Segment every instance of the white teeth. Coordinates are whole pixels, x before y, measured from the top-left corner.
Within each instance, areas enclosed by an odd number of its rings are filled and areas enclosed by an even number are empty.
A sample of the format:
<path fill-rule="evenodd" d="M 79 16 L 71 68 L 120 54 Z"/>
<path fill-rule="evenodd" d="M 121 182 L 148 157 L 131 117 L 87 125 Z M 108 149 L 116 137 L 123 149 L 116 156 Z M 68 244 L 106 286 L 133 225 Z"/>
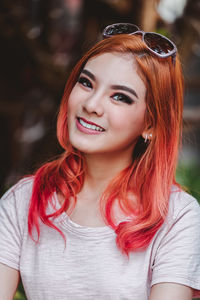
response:
<path fill-rule="evenodd" d="M 95 125 L 89 124 L 85 122 L 81 119 L 79 117 L 79 121 L 81 125 L 89 129 L 95 130 L 98 131 L 103 131 L 103 129 Z"/>

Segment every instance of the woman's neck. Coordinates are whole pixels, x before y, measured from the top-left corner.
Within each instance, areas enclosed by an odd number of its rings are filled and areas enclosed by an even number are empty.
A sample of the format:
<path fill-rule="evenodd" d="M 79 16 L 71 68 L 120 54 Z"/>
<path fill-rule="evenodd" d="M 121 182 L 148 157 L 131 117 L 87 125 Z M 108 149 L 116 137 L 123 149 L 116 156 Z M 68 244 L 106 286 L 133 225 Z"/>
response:
<path fill-rule="evenodd" d="M 131 160 L 127 155 L 125 156 L 120 156 L 120 158 L 118 154 L 107 155 L 109 154 L 87 154 L 86 156 L 85 154 L 86 162 L 86 167 L 85 184 L 83 184 L 88 186 L 86 187 L 90 187 L 93 189 L 98 189 L 96 190 L 102 189 L 104 190 L 111 180 L 121 171 L 127 167 L 128 167 L 131 162 Z"/>

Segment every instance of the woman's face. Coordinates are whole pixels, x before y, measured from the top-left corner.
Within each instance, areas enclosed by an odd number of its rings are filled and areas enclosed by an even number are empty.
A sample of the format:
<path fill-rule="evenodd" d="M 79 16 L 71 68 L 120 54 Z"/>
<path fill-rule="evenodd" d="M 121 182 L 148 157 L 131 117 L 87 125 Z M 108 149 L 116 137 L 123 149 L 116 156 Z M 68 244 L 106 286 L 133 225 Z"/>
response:
<path fill-rule="evenodd" d="M 118 154 L 123 154 L 132 156 L 132 152 L 137 138 L 142 134 L 144 127 L 144 118 L 146 106 L 145 101 L 146 88 L 143 82 L 137 72 L 137 66 L 133 55 L 129 54 L 115 53 L 106 53 L 93 58 L 88 61 L 70 95 L 68 105 L 68 122 L 69 138 L 72 145 L 77 149 L 85 153 Z"/>

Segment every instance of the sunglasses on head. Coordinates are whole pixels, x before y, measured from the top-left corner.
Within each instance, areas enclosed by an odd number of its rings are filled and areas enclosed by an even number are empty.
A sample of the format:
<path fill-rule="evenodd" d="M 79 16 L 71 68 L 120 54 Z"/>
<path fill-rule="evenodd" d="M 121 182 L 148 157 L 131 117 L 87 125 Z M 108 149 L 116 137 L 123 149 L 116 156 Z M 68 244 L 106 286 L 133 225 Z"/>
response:
<path fill-rule="evenodd" d="M 138 34 L 142 35 L 142 39 L 144 43 L 145 43 L 149 51 L 161 58 L 166 58 L 171 56 L 172 58 L 173 63 L 175 64 L 177 49 L 176 45 L 170 40 L 166 37 L 160 34 L 152 32 L 145 32 L 139 29 L 140 28 L 135 25 L 130 23 L 118 23 L 110 25 L 109 25 L 102 31 L 103 38 L 108 38 L 115 35 L 123 34 L 127 34 L 131 35 Z"/>

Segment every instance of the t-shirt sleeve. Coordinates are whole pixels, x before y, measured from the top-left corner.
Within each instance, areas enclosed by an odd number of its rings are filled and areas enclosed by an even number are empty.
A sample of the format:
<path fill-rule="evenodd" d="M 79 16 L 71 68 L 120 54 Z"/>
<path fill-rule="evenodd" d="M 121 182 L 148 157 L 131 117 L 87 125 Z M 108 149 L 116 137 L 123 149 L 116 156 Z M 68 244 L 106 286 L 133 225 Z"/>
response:
<path fill-rule="evenodd" d="M 21 247 L 21 241 L 22 237 L 21 235 L 19 222 L 18 211 L 18 207 L 14 191 L 11 188 L 0 200 L 0 262 L 9 266 L 15 269 L 19 270 L 20 251 Z"/>
<path fill-rule="evenodd" d="M 183 193 L 183 197 L 189 197 L 189 201 L 181 208 L 175 216 L 170 226 L 169 222 L 165 225 L 164 234 L 157 249 L 152 268 L 153 268 L 152 279 L 151 285 L 163 282 L 170 282 L 182 284 L 194 288 L 193 297 L 200 296 L 200 207 L 197 201 L 193 198 L 185 193 Z"/>

